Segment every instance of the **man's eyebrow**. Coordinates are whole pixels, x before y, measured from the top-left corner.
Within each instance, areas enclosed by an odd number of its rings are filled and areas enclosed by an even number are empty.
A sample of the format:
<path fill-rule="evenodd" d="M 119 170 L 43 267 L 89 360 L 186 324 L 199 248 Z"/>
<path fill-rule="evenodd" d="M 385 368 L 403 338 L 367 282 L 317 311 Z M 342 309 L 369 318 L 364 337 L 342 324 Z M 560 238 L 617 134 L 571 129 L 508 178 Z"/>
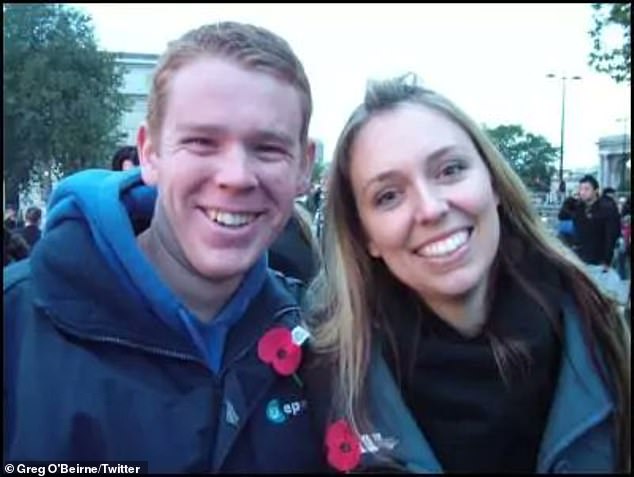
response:
<path fill-rule="evenodd" d="M 288 147 L 294 146 L 294 141 L 291 136 L 283 132 L 279 131 L 262 129 L 251 132 L 247 134 L 248 140 L 267 141 L 278 143 Z M 227 134 L 227 128 L 221 126 L 190 123 L 184 123 L 176 126 L 176 130 L 180 133 L 189 133 L 207 135 L 223 135 Z"/>
<path fill-rule="evenodd" d="M 176 125 L 177 132 L 182 133 L 184 132 L 189 133 L 193 133 L 214 135 L 223 134 L 226 132 L 226 128 L 219 126 L 202 124 L 190 123 L 184 123 Z"/>
<path fill-rule="evenodd" d="M 292 147 L 295 141 L 287 134 L 279 131 L 267 130 L 261 130 L 249 135 L 252 139 L 259 141 L 268 141 L 278 143 L 288 147 Z"/>

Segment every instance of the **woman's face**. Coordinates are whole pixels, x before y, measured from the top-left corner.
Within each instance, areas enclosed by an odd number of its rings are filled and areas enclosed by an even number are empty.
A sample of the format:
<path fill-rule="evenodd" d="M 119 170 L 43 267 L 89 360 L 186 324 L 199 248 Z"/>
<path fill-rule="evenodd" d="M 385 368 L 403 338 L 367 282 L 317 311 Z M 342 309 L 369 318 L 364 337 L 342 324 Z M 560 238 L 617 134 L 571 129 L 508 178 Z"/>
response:
<path fill-rule="evenodd" d="M 428 302 L 451 300 L 465 296 L 480 286 L 485 287 L 490 269 L 498 248 L 500 229 L 497 207 L 498 197 L 493 189 L 488 169 L 465 131 L 442 113 L 423 105 L 407 104 L 374 116 L 359 132 L 351 148 L 350 174 L 355 200 L 366 235 L 367 249 L 373 257 L 382 259 L 394 275 L 403 283 L 416 291 L 421 298 Z"/>

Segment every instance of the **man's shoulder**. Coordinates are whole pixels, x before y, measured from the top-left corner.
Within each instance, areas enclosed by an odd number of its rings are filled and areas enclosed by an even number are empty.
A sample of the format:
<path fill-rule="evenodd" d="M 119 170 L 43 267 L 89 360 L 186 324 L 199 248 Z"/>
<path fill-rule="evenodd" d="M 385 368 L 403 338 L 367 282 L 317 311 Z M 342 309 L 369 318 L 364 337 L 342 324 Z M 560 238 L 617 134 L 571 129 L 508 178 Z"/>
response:
<path fill-rule="evenodd" d="M 602 196 L 596 202 L 597 205 L 606 211 L 611 212 L 609 213 L 618 212 L 618 207 L 614 200 L 608 197 Z"/>
<path fill-rule="evenodd" d="M 8 321 L 13 322 L 22 321 L 30 314 L 31 307 L 34 302 L 35 291 L 31 274 L 31 260 L 28 258 L 11 264 L 4 268 L 3 273 L 3 296 L 4 300 L 3 307 L 3 321 L 6 326 Z"/>
<path fill-rule="evenodd" d="M 29 286 L 31 277 L 31 262 L 28 258 L 11 264 L 4 268 L 3 273 L 3 292 L 5 296 L 15 290 Z"/>
<path fill-rule="evenodd" d="M 306 290 L 306 284 L 302 281 L 298 279 L 284 275 L 284 274 L 276 270 L 268 268 L 270 276 L 277 286 L 278 285 L 283 292 L 289 295 L 298 306 L 302 303 Z"/>

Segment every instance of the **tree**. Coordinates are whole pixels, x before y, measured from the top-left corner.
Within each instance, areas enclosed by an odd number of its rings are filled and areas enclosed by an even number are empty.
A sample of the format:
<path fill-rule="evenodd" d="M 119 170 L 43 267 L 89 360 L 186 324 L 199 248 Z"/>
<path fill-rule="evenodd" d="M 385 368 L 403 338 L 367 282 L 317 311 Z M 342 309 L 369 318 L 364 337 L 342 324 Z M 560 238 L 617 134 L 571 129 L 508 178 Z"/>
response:
<path fill-rule="evenodd" d="M 631 3 L 592 3 L 594 25 L 589 33 L 593 41 L 593 47 L 589 57 L 589 65 L 601 73 L 607 73 L 618 83 L 631 81 Z M 616 45 L 606 44 L 609 36 L 614 36 L 622 34 L 622 39 L 618 40 L 620 44 Z"/>
<path fill-rule="evenodd" d="M 541 192 L 546 192 L 550 190 L 551 179 L 556 170 L 553 164 L 559 156 L 558 150 L 551 145 L 545 137 L 527 132 L 519 125 L 501 125 L 491 129 L 485 127 L 486 132 L 501 153 L 530 190 Z"/>
<path fill-rule="evenodd" d="M 88 167 L 102 167 L 106 165 L 120 138 L 117 128 L 128 101 L 120 92 L 124 71 L 116 65 L 114 54 L 101 51 L 97 47 L 90 18 L 74 8 L 58 4 L 5 4 L 3 8 L 4 18 L 4 69 L 3 73 L 4 113 L 4 175 L 8 200 L 15 201 L 19 189 L 26 187 L 32 181 L 44 178 L 55 170 L 63 175 Z"/>

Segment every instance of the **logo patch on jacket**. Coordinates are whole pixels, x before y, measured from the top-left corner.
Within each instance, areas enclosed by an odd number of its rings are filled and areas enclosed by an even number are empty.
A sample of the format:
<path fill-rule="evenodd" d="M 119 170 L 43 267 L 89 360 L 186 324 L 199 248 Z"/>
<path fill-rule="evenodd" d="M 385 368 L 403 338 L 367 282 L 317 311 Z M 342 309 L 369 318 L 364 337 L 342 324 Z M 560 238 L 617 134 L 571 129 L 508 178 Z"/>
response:
<path fill-rule="evenodd" d="M 307 408 L 307 400 L 296 401 L 292 401 L 284 403 L 277 399 L 273 399 L 266 405 L 266 415 L 268 420 L 276 424 L 280 424 L 286 422 L 287 420 L 300 414 Z"/>
<path fill-rule="evenodd" d="M 239 417 L 236 412 L 234 407 L 230 401 L 226 400 L 225 402 L 225 406 L 226 410 L 225 415 L 226 422 L 234 426 L 237 426 L 239 422 Z"/>
<path fill-rule="evenodd" d="M 398 442 L 396 438 L 390 437 L 386 437 L 382 436 L 380 432 L 376 432 L 371 434 L 364 434 L 360 436 L 361 444 L 361 453 L 375 453 L 382 449 L 391 450 L 395 448 Z"/>

